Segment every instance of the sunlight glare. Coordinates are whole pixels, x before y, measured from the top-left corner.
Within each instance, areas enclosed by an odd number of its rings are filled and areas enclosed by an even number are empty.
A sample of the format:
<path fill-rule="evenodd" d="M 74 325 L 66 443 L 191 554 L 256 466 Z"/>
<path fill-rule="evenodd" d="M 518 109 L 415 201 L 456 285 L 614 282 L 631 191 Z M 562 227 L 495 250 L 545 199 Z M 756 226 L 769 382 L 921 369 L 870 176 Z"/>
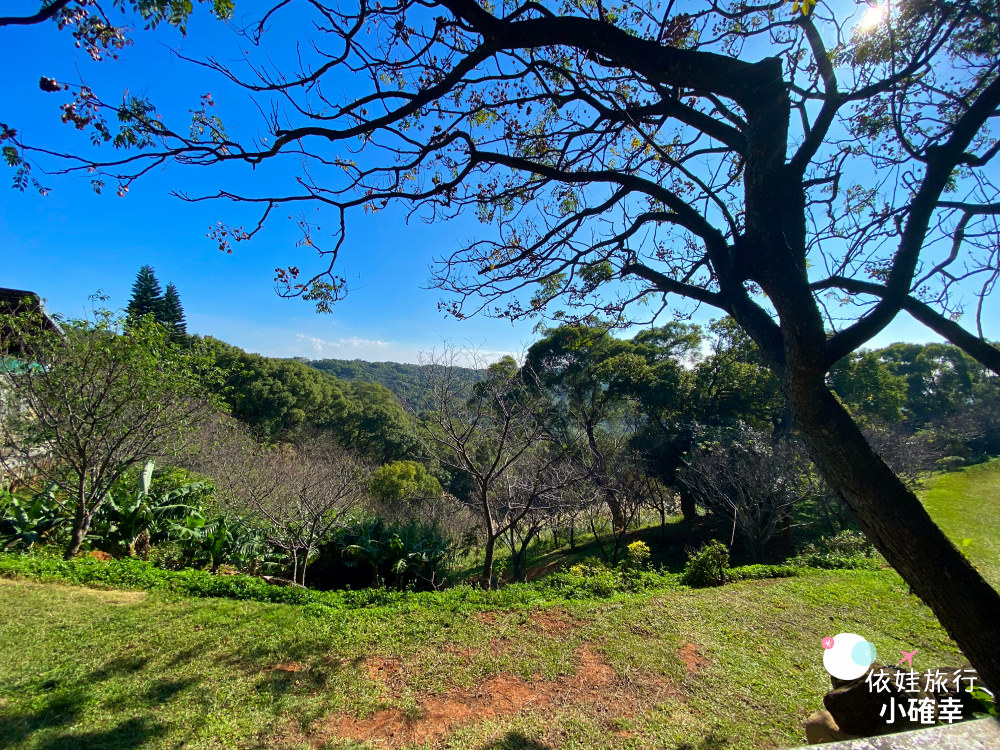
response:
<path fill-rule="evenodd" d="M 855 28 L 858 33 L 867 33 L 872 31 L 884 22 L 887 15 L 887 5 L 878 4 L 870 6 L 865 10 Z"/>

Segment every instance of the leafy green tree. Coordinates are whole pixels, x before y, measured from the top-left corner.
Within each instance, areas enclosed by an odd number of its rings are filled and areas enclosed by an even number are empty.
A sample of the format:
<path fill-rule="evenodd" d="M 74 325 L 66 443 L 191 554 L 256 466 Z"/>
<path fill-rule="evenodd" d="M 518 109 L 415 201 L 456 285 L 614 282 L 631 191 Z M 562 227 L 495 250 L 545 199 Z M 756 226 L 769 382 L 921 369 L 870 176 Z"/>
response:
<path fill-rule="evenodd" d="M 163 307 L 164 298 L 162 289 L 153 269 L 150 265 L 143 265 L 139 270 L 135 281 L 132 287 L 132 295 L 127 308 L 127 312 L 130 318 L 137 319 L 147 315 L 153 316 L 157 321 L 162 323 Z"/>
<path fill-rule="evenodd" d="M 179 338 L 185 336 L 187 331 L 184 310 L 176 286 L 172 282 L 167 284 L 162 300 L 159 321 L 171 331 L 175 337 Z"/>
<path fill-rule="evenodd" d="M 617 486 L 612 475 L 615 447 L 615 441 L 606 438 L 617 430 L 616 422 L 634 385 L 635 375 L 629 371 L 631 348 L 630 343 L 613 337 L 606 328 L 579 326 L 563 326 L 553 330 L 529 348 L 524 365 L 529 383 L 534 379 L 545 388 L 553 406 L 547 413 L 562 423 L 551 425 L 557 429 L 579 430 L 582 434 L 581 446 L 586 446 L 581 454 L 600 493 L 611 514 L 613 528 L 619 530 L 625 527 L 625 516 Z"/>
<path fill-rule="evenodd" d="M 249 426 L 260 436 L 270 440 L 301 428 L 332 428 L 343 421 L 350 405 L 340 382 L 328 375 L 295 360 L 270 358 L 247 352 L 215 339 L 205 339 L 225 374 L 225 380 L 218 392 L 228 402 L 235 417 Z"/>
<path fill-rule="evenodd" d="M 832 367 L 830 373 L 830 385 L 839 398 L 855 413 L 869 420 L 873 419 L 888 424 L 898 422 L 903 416 L 902 410 L 906 404 L 907 384 L 903 377 L 894 374 L 876 351 L 861 351 L 851 355 Z"/>
<path fill-rule="evenodd" d="M 201 348 L 181 347 L 171 340 L 170 333 L 147 316 L 128 322 L 106 311 L 97 311 L 92 318 L 64 323 L 65 335 L 42 328 L 36 314 L 6 316 L 2 323 L 34 366 L 6 379 L 9 395 L 0 414 L 0 433 L 7 447 L 1 460 L 13 476 L 32 476 L 58 487 L 56 499 L 73 519 L 71 538 L 64 554 L 68 560 L 79 551 L 94 519 L 115 485 L 128 471 L 152 458 L 180 453 L 198 424 L 220 407 L 207 385 L 220 377 L 211 356 Z"/>
<path fill-rule="evenodd" d="M 693 419 L 704 424 L 719 424 L 744 422 L 758 429 L 772 429 L 781 422 L 785 406 L 778 380 L 767 366 L 758 347 L 750 336 L 730 316 L 710 322 L 707 333 L 709 353 L 695 365 L 695 381 L 691 390 Z"/>
<path fill-rule="evenodd" d="M 413 461 L 395 461 L 381 467 L 374 472 L 369 489 L 373 497 L 386 502 L 438 497 L 444 494 L 441 485 L 433 475 L 429 474 L 423 465 Z"/>
<path fill-rule="evenodd" d="M 346 408 L 338 413 L 331 422 L 332 429 L 337 433 L 341 443 L 373 461 L 380 463 L 385 463 L 411 456 L 419 445 L 411 419 L 388 388 L 375 383 L 354 382 L 344 384 Z"/>

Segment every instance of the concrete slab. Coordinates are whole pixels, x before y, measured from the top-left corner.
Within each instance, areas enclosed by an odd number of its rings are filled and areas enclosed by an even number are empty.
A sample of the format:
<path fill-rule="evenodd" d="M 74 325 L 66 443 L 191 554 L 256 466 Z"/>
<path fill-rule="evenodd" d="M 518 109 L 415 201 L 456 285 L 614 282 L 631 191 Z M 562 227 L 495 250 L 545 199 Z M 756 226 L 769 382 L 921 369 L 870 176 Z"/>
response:
<path fill-rule="evenodd" d="M 961 722 L 900 733 L 860 739 L 804 746 L 793 750 L 805 750 L 815 748 L 826 750 L 1000 750 L 1000 720 L 992 718 Z"/>

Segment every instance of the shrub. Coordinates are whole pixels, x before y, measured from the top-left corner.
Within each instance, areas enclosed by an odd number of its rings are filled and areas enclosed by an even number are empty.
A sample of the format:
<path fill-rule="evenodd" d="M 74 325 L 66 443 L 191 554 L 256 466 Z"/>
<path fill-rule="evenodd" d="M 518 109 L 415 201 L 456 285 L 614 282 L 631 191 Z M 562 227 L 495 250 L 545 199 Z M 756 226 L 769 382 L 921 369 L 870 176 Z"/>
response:
<path fill-rule="evenodd" d="M 811 567 L 829 569 L 866 569 L 873 570 L 881 568 L 884 564 L 884 560 L 865 536 L 857 531 L 845 530 L 835 536 L 822 538 L 818 542 L 809 544 L 803 547 L 799 554 L 789 560 L 789 564 L 801 567 Z"/>
<path fill-rule="evenodd" d="M 936 468 L 943 471 L 954 471 L 962 467 L 966 464 L 966 459 L 961 456 L 956 456 L 952 455 L 943 457 L 936 460 L 935 463 Z"/>
<path fill-rule="evenodd" d="M 746 580 L 755 580 L 792 577 L 801 575 L 804 570 L 800 567 L 789 565 L 775 565 L 755 564 L 729 569 L 726 573 L 726 580 L 730 582 Z"/>
<path fill-rule="evenodd" d="M 499 608 L 547 606 L 559 600 L 600 598 L 622 593 L 677 586 L 676 576 L 649 571 L 627 573 L 597 564 L 585 564 L 575 573 L 565 571 L 531 584 L 511 584 L 497 591 L 460 586 L 436 592 L 397 591 L 371 588 L 358 590 L 321 591 L 295 586 L 272 585 L 259 578 L 240 574 L 220 576 L 203 570 L 170 571 L 159 568 L 147 561 L 135 558 L 101 561 L 88 556 L 66 561 L 57 556 L 57 549 L 29 554 L 0 553 L 0 578 L 18 577 L 47 582 L 61 582 L 109 588 L 172 592 L 181 596 L 226 598 L 303 606 L 308 615 L 320 615 L 339 610 L 375 607 L 420 608 L 437 607 L 450 612 Z"/>
<path fill-rule="evenodd" d="M 729 552 L 727 547 L 716 539 L 695 550 L 690 551 L 688 561 L 680 578 L 681 583 L 693 587 L 722 586 L 726 581 L 729 564 Z"/>
<path fill-rule="evenodd" d="M 604 598 L 618 594 L 673 587 L 677 585 L 677 576 L 647 569 L 631 568 L 612 568 L 597 560 L 590 559 L 553 574 L 536 584 L 540 588 L 552 589 L 564 598 L 573 599 Z"/>
<path fill-rule="evenodd" d="M 402 524 L 390 524 L 380 519 L 359 521 L 333 532 L 319 548 L 319 556 L 311 568 L 313 585 L 320 589 L 355 588 L 370 586 L 387 586 L 392 588 L 426 590 L 442 586 L 445 579 L 446 562 L 452 552 L 452 544 L 437 527 L 413 522 Z"/>
<path fill-rule="evenodd" d="M 651 551 L 647 544 L 641 541 L 637 541 L 627 545 L 627 554 L 624 562 L 626 567 L 634 569 L 640 569 L 646 567 L 649 563 L 651 556 Z"/>

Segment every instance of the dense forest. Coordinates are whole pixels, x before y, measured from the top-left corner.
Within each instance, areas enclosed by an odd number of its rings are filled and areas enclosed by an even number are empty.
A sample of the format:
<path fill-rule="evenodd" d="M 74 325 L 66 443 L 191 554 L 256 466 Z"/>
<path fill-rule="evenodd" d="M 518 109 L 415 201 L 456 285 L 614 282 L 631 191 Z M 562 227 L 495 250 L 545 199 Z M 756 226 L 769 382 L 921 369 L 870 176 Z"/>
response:
<path fill-rule="evenodd" d="M 392 391 L 400 402 L 418 411 L 428 408 L 433 404 L 427 389 L 428 381 L 437 367 L 431 364 L 416 365 L 407 363 L 389 362 L 369 362 L 359 359 L 349 360 L 333 359 L 311 360 L 304 359 L 305 363 L 342 380 L 376 383 L 385 387 Z M 476 371 L 470 368 L 455 367 L 454 371 L 456 375 L 462 374 L 470 383 L 478 377 Z"/>

